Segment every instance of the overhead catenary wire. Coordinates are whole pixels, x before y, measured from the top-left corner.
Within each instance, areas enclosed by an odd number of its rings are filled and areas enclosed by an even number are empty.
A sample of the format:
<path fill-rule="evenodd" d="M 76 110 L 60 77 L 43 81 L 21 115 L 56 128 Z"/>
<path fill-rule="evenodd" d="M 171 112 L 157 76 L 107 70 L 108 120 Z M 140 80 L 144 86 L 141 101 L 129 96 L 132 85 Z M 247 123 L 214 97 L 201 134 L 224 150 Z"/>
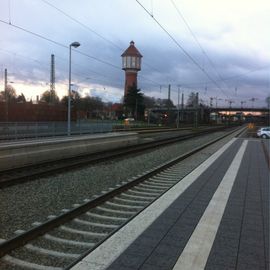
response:
<path fill-rule="evenodd" d="M 8 5 L 8 12 L 9 14 L 8 13 L 9 17 L 9 22 L 11 25 L 11 0 L 9 0 Z"/>
<path fill-rule="evenodd" d="M 39 0 L 41 1 L 53 8 L 57 10 L 58 12 L 62 13 L 62 14 L 86 29 L 96 35 L 100 38 L 109 43 L 113 46 L 117 48 L 118 49 L 122 50 L 122 48 L 117 45 L 117 44 L 106 38 L 85 24 L 78 20 L 72 16 L 68 14 L 68 13 L 57 7 L 48 1 L 46 0 Z"/>
<path fill-rule="evenodd" d="M 239 78 L 242 77 L 247 76 L 251 73 L 253 73 L 261 70 L 268 69 L 269 67 L 269 65 L 264 66 L 259 68 L 253 69 L 241 74 L 228 77 L 223 78 L 224 81 L 234 81 L 234 80 Z M 190 86 L 203 86 L 203 85 L 211 83 L 212 82 L 206 81 L 203 81 L 199 82 L 188 82 L 183 84 L 183 85 Z M 221 80 L 217 80 L 215 81 L 219 81 Z"/>
<path fill-rule="evenodd" d="M 10 24 L 7 22 L 1 19 L 0 18 L 0 22 L 9 26 L 27 33 L 32 35 L 38 38 L 45 40 L 63 48 L 67 49 L 70 47 L 66 45 L 59 42 L 46 37 L 42 35 L 29 30 L 20 26 L 14 24 Z M 78 50 L 74 50 L 75 53 L 79 54 L 84 56 L 95 60 L 99 62 L 112 67 L 119 70 L 122 70 L 121 67 L 115 65 L 106 61 L 100 59 L 94 56 L 92 56 L 83 52 Z M 152 82 L 154 82 L 154 81 L 145 77 L 143 77 Z"/>
<path fill-rule="evenodd" d="M 31 61 L 39 65 L 43 68 L 45 68 L 47 72 L 50 70 L 47 62 L 43 62 L 39 60 L 29 57 L 24 56 L 20 54 L 9 51 L 11 50 L 1 49 L 0 47 L 0 52 L 3 53 L 5 53 L 13 55 L 13 56 L 22 58 L 28 61 L 29 62 Z M 100 81 L 102 82 L 111 80 L 109 77 L 101 73 L 91 70 L 88 67 L 89 72 L 96 74 L 96 75 L 104 77 L 104 79 L 96 78 L 98 77 L 93 77 L 93 75 L 85 72 L 80 71 L 80 73 L 73 71 L 72 72 L 73 75 L 77 75 L 75 76 L 81 78 L 85 79 L 85 77 L 91 77 L 95 81 L 99 82 Z M 29 78 L 18 72 L 17 71 L 17 76 L 20 77 Z M 69 60 L 58 56 L 57 59 L 61 60 L 62 61 L 67 61 Z M 82 66 L 78 64 L 74 63 L 73 65 L 76 67 L 77 66 L 82 68 Z M 65 69 L 61 69 L 62 71 Z M 118 84 L 119 86 L 121 85 L 119 84 Z"/>
<path fill-rule="evenodd" d="M 77 18 L 75 18 L 70 14 L 53 4 L 47 0 L 41 0 L 41 1 L 62 14 L 74 22 L 78 24 L 104 41 L 116 48 L 122 51 L 125 50 L 122 48 L 116 43 L 99 33 L 84 23 L 82 22 Z M 220 75 L 215 66 L 215 65 L 209 56 L 203 48 L 199 41 L 181 12 L 180 11 L 173 0 L 171 0 L 171 1 L 178 13 L 191 33 L 193 37 L 199 46 L 202 52 L 209 62 L 214 70 L 217 74 L 220 80 L 214 80 L 217 82 L 223 81 L 222 82 L 229 88 L 226 82 L 229 78 L 224 78 Z M 144 61 L 144 65 L 160 73 L 160 71 L 156 68 L 151 65 L 146 61 Z M 153 7 L 153 1 L 151 0 L 151 14 L 152 18 L 154 16 Z M 212 81 L 207 81 L 207 82 L 195 84 L 197 85 L 206 84 Z M 241 76 L 240 74 L 239 77 Z M 192 84 L 187 84 L 190 85 Z"/>
<path fill-rule="evenodd" d="M 85 28 L 101 38 L 105 41 L 108 42 L 115 47 L 116 47 L 120 50 L 122 50 L 122 48 L 120 47 L 115 43 L 106 38 L 95 31 L 86 25 L 82 23 L 78 20 L 49 2 L 45 0 L 40 0 L 43 2 L 60 12 L 67 17 Z M 28 33 L 36 36 L 40 38 L 44 39 L 57 45 L 66 48 L 68 48 L 68 46 L 54 40 L 48 38 L 24 28 L 14 24 L 10 23 L 11 22 L 8 23 L 2 20 L 0 20 L 1 22 L 9 25 Z M 113 64 L 90 55 L 85 53 L 78 50 L 75 51 L 75 52 L 85 56 L 93 59 L 104 64 L 109 65 L 115 68 L 120 69 L 122 69 L 121 68 Z M 154 82 L 155 81 L 149 79 L 144 76 L 141 77 L 143 77 L 147 80 L 151 81 L 157 84 L 158 85 L 160 85 L 160 83 Z"/>
<path fill-rule="evenodd" d="M 212 67 L 214 71 L 215 71 L 219 78 L 227 87 L 229 89 L 228 85 L 227 85 L 225 80 L 224 79 L 220 74 L 217 69 L 215 65 L 199 41 L 195 34 L 192 30 L 187 21 L 175 3 L 174 0 L 171 0 L 171 4 L 172 3 L 174 7 L 177 12 L 177 13 L 181 18 L 191 34 L 193 38 L 201 50 L 203 55 L 204 55 Z"/>
<path fill-rule="evenodd" d="M 76 23 L 83 27 L 85 29 L 89 31 L 93 34 L 94 34 L 100 38 L 104 41 L 110 44 L 114 47 L 118 49 L 120 51 L 124 51 L 124 48 L 122 48 L 117 44 L 109 39 L 100 34 L 99 33 L 88 26 L 61 9 L 46 0 L 39 0 L 46 4 L 52 8 L 56 10 L 71 20 Z M 144 60 L 144 64 L 150 68 L 159 72 L 161 72 L 160 71 L 145 61 Z"/>
<path fill-rule="evenodd" d="M 146 78 L 144 79 L 152 82 L 156 85 L 158 86 L 161 84 L 153 80 L 151 80 L 144 76 L 140 76 L 143 78 Z M 68 46 L 67 46 L 63 44 L 61 44 L 65 46 L 65 48 L 68 48 Z M 118 67 L 116 68 L 120 70 L 122 68 Z M 77 51 L 76 49 L 76 53 L 79 53 Z M 217 79 L 216 82 L 218 82 Z M 213 80 L 212 83 L 214 83 Z M 12 23 L 11 25 L 13 26 Z M 46 2 L 48 2 L 47 0 Z M 119 48 L 120 50 L 120 47 Z"/>
<path fill-rule="evenodd" d="M 186 51 L 183 47 L 169 32 L 149 11 L 145 8 L 143 4 L 139 3 L 141 2 L 137 0 L 135 0 L 143 9 L 158 25 L 170 38 L 184 54 L 194 65 L 198 67 L 198 69 L 202 71 L 210 81 L 212 81 L 223 94 L 227 97 L 229 96 L 224 92 L 224 91 L 211 76 L 207 73 L 195 59 Z"/>
<path fill-rule="evenodd" d="M 12 23 L 9 23 L 1 19 L 0 18 L 0 22 L 4 24 L 8 25 L 11 27 L 13 27 L 27 33 L 35 36 L 41 39 L 45 40 L 63 48 L 69 49 L 68 48 L 70 47 L 57 41 L 51 39 L 40 34 L 34 32 L 22 27 Z M 117 69 L 121 69 L 120 67 L 108 62 L 91 55 L 90 55 L 78 50 L 73 50 L 78 54 L 80 54 L 84 56 L 92 59 L 97 61 L 98 62 L 102 63 Z"/>
<path fill-rule="evenodd" d="M 57 41 L 51 39 L 39 34 L 22 27 L 5 21 L 1 19 L 0 18 L 0 22 L 9 26 L 27 33 L 32 35 L 38 38 L 45 40 L 63 48 L 69 49 L 68 48 L 70 47 Z M 78 50 L 74 50 L 76 53 L 95 60 L 101 63 L 112 67 L 116 69 L 121 70 L 121 68 L 120 67 L 106 61 L 100 59 L 96 57 L 90 55 Z M 74 75 L 74 72 L 73 73 Z"/>

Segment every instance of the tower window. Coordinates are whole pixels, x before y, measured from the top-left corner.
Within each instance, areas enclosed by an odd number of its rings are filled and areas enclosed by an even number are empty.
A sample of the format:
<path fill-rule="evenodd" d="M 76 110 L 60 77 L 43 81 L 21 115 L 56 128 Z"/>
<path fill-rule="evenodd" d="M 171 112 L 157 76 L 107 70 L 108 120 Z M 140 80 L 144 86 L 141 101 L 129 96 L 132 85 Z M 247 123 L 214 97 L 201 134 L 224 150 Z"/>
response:
<path fill-rule="evenodd" d="M 136 57 L 132 57 L 131 59 L 132 63 L 131 61 L 131 66 L 132 68 L 136 68 Z"/>

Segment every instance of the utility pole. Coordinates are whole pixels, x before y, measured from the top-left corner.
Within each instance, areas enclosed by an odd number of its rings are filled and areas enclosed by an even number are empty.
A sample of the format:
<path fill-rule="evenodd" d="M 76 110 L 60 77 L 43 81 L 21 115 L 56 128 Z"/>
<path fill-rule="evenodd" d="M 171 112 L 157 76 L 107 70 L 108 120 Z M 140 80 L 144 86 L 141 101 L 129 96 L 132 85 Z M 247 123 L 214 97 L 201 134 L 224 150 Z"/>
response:
<path fill-rule="evenodd" d="M 195 122 L 194 120 L 195 124 L 195 128 L 199 127 L 198 126 L 198 112 L 199 98 L 199 94 L 197 91 L 195 99 L 195 120 L 194 118 Z"/>
<path fill-rule="evenodd" d="M 181 102 L 181 121 L 185 120 L 184 119 L 184 93 L 182 93 Z"/>
<path fill-rule="evenodd" d="M 241 104 L 241 111 L 242 109 L 240 119 L 242 122 L 243 118 L 243 104 L 247 102 L 246 101 L 242 101 L 240 102 Z"/>
<path fill-rule="evenodd" d="M 180 86 L 178 86 L 178 98 L 177 113 L 177 128 L 179 128 L 179 116 L 180 118 L 179 113 L 179 111 L 180 107 L 179 109 L 180 104 L 179 106 L 180 96 Z"/>
<path fill-rule="evenodd" d="M 231 104 L 235 102 L 232 100 L 230 100 L 226 99 L 225 102 L 226 100 L 229 104 L 229 108 L 231 109 Z"/>
<path fill-rule="evenodd" d="M 210 106 L 212 109 L 213 105 L 213 99 L 215 98 L 211 97 L 210 98 Z"/>
<path fill-rule="evenodd" d="M 217 110 L 218 100 L 222 101 L 220 100 L 224 100 L 222 99 L 217 97 L 213 98 L 216 100 L 216 106 L 215 104 Z"/>
<path fill-rule="evenodd" d="M 168 125 L 170 117 L 168 116 L 170 116 L 169 109 L 170 105 L 169 105 L 171 93 L 171 86 L 169 83 L 168 88 L 168 95 L 167 110 L 167 114 L 166 125 Z"/>
<path fill-rule="evenodd" d="M 52 96 L 55 91 L 55 57 L 53 53 L 51 56 L 51 65 L 50 80 L 50 102 L 48 103 L 52 103 Z"/>
<path fill-rule="evenodd" d="M 228 125 L 230 125 L 230 121 L 231 111 L 231 104 L 235 102 L 234 101 L 229 99 L 225 99 L 225 102 L 226 100 L 229 104 L 229 112 L 228 121 Z"/>
<path fill-rule="evenodd" d="M 4 84 L 5 90 L 4 88 L 5 94 L 5 104 L 6 118 L 6 122 L 8 122 L 8 100 L 9 102 L 8 98 L 9 100 L 8 96 L 7 81 L 7 69 L 5 69 L 4 72 Z"/>
<path fill-rule="evenodd" d="M 254 108 L 254 101 L 258 100 L 258 99 L 253 97 L 253 98 L 250 99 L 250 100 L 252 103 L 252 108 Z"/>
<path fill-rule="evenodd" d="M 69 79 L 68 96 L 68 113 L 67 120 L 68 118 L 67 129 L 67 135 L 70 136 L 71 134 L 71 52 L 72 47 L 76 48 L 80 46 L 80 43 L 78 42 L 74 42 L 69 45 Z"/>

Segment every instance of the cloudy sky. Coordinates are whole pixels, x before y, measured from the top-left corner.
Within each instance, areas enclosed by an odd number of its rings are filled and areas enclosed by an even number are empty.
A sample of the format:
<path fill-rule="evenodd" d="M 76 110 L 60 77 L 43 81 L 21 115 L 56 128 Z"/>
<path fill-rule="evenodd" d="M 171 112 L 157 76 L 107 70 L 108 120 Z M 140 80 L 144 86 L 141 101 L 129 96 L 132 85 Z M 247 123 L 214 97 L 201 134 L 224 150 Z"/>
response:
<path fill-rule="evenodd" d="M 124 89 L 124 73 L 121 69 L 121 55 L 132 39 L 143 56 L 142 69 L 139 73 L 138 84 L 144 94 L 158 98 L 167 98 L 169 83 L 171 87 L 171 98 L 177 105 L 177 92 L 184 93 L 185 98 L 192 92 L 199 92 L 200 99 L 209 105 L 210 97 L 214 97 L 214 104 L 225 105 L 230 100 L 237 106 L 256 106 L 266 106 L 265 98 L 270 95 L 270 37 L 269 33 L 270 17 L 270 0 L 124 0 L 72 0 L 0 0 L 1 5 L 0 16 L 0 68 L 1 72 L 0 91 L 4 88 L 4 69 L 8 68 L 8 81 L 12 83 L 19 95 L 22 91 L 28 99 L 33 99 L 49 88 L 50 76 L 50 55 L 55 54 L 56 82 L 56 92 L 61 97 L 67 93 L 68 85 L 68 68 L 69 44 L 75 41 L 82 43 L 80 47 L 72 51 L 72 77 L 73 89 L 84 95 L 99 96 L 104 101 L 120 102 Z"/>

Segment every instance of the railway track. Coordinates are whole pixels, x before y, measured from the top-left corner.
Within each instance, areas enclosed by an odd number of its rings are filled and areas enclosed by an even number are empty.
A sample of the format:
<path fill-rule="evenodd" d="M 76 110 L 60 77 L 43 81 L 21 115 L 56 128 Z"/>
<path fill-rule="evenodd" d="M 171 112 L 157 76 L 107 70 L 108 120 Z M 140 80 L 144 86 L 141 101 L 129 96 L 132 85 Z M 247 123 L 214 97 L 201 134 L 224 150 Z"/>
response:
<path fill-rule="evenodd" d="M 29 166 L 0 172 L 0 188 L 3 188 L 33 180 L 39 177 L 51 175 L 57 173 L 69 171 L 79 167 L 104 161 L 130 154 L 133 154 L 137 152 L 140 152 L 174 143 L 180 141 L 185 140 L 211 132 L 216 131 L 220 131 L 225 129 L 225 127 L 218 127 L 220 128 L 208 129 L 203 129 L 199 131 L 183 135 L 178 135 L 173 137 L 160 139 L 159 140 L 144 142 L 139 144 L 121 148 L 117 149 L 110 150 L 105 152 L 96 153 L 89 155 L 79 156 L 71 158 L 59 160 L 51 162 L 42 163 L 37 165 Z"/>
<path fill-rule="evenodd" d="M 180 163 L 181 161 L 225 137 L 226 136 L 222 136 L 214 140 L 149 171 L 138 177 L 129 179 L 113 189 L 105 191 L 101 195 L 94 198 L 85 199 L 81 205 L 74 205 L 74 209 L 63 209 L 63 213 L 58 216 L 49 216 L 47 221 L 41 224 L 35 223 L 31 229 L 27 231 L 17 231 L 16 236 L 11 239 L 7 240 L 2 239 L 0 246 L 0 269 L 49 269 L 53 270 L 68 269 L 84 256 L 89 253 L 143 210 L 179 181 Z"/>

